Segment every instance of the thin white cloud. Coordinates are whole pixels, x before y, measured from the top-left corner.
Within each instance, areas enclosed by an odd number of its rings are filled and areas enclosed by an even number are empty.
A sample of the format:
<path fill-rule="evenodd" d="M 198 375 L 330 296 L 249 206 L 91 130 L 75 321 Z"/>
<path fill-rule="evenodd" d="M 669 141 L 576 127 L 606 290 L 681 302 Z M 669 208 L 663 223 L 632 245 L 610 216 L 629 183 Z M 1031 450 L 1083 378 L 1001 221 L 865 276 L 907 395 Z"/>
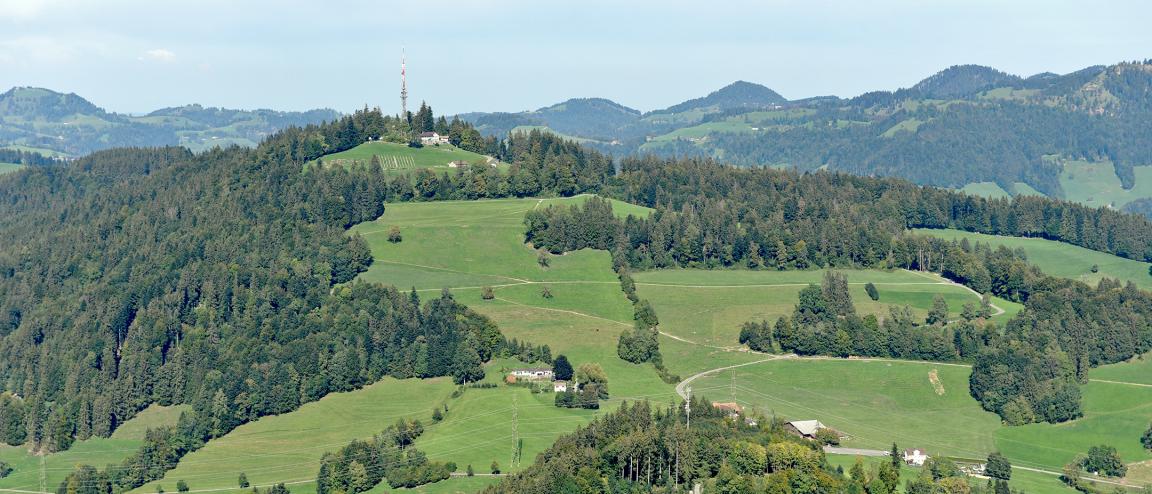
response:
<path fill-rule="evenodd" d="M 138 57 L 138 60 L 145 61 L 152 61 L 164 63 L 169 63 L 175 61 L 176 57 L 175 53 L 169 50 L 161 48 L 146 50 L 142 56 Z"/>

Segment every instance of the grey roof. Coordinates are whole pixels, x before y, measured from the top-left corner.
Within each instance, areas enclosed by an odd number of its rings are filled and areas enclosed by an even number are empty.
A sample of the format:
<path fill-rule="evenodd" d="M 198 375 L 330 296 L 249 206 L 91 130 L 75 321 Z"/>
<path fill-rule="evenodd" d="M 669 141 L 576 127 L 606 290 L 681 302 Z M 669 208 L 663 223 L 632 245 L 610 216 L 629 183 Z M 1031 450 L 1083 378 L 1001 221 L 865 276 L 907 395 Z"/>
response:
<path fill-rule="evenodd" d="M 794 428 L 802 434 L 808 436 L 814 435 L 819 430 L 826 427 L 818 420 L 805 420 L 803 421 L 792 421 L 788 423 L 794 427 Z"/>

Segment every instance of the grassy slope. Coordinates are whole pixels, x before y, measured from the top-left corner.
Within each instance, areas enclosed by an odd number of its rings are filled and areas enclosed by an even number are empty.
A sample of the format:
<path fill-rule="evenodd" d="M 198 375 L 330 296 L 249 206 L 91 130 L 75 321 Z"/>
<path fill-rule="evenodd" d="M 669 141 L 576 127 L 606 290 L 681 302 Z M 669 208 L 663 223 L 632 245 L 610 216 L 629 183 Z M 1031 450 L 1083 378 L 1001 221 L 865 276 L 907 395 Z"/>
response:
<path fill-rule="evenodd" d="M 662 321 L 661 331 L 695 342 L 724 347 L 737 347 L 740 324 L 751 320 L 772 320 L 791 313 L 796 303 L 799 291 L 809 283 L 820 283 L 824 271 L 737 271 L 669 270 L 635 274 L 641 296 L 651 301 Z M 961 287 L 943 283 L 928 275 L 904 271 L 849 270 L 841 272 L 846 274 L 859 313 L 886 317 L 890 306 L 910 306 L 919 317 L 925 317 L 936 294 L 943 295 L 949 306 L 953 317 L 958 317 L 964 303 L 978 303 L 979 297 Z M 863 289 L 867 281 L 876 284 L 880 297 L 880 301 L 872 302 Z"/>
<path fill-rule="evenodd" d="M 1152 460 L 1152 456 L 1142 448 L 1138 440 L 1140 436 L 1148 427 L 1149 419 L 1152 415 L 1152 388 L 1110 383 L 1090 382 L 1082 387 L 1085 417 L 1063 424 L 1031 424 L 1024 426 L 1002 428 L 997 435 L 997 445 L 1004 454 L 1020 465 L 1057 470 L 1074 459 L 1077 454 L 1085 454 L 1090 447 L 1103 444 L 1115 446 L 1123 460 L 1127 463 Z"/>
<path fill-rule="evenodd" d="M 10 489 L 40 491 L 45 490 L 54 491 L 76 464 L 88 464 L 100 467 L 121 461 L 135 452 L 141 443 L 147 428 L 175 424 L 180 414 L 186 407 L 168 407 L 152 406 L 118 428 L 110 438 L 94 438 L 77 442 L 67 451 L 39 457 L 29 454 L 24 447 L 3 445 L 0 449 L 0 460 L 9 463 L 14 469 L 13 473 L 0 480 L 0 489 Z M 43 470 L 44 482 L 41 486 L 41 474 Z"/>
<path fill-rule="evenodd" d="M 441 168 L 447 171 L 449 162 L 460 160 L 475 164 L 484 164 L 488 162 L 488 157 L 475 153 L 463 150 L 447 144 L 417 148 L 413 148 L 403 144 L 384 142 L 367 142 L 345 151 L 328 155 L 321 158 L 325 164 L 345 164 L 357 161 L 368 163 L 374 156 L 379 156 L 386 170 L 401 170 L 423 168 Z"/>
<path fill-rule="evenodd" d="M 575 204 L 587 198 L 390 204 L 383 218 L 354 228 L 368 240 L 378 261 L 363 278 L 429 290 L 423 295 L 432 297 L 443 287 L 452 287 L 456 298 L 493 318 L 507 336 L 550 346 L 555 354 L 564 353 L 575 363 L 598 362 L 606 369 L 613 398 L 605 406 L 642 395 L 668 402 L 673 396 L 672 387 L 659 380 L 650 366 L 630 365 L 615 356 L 615 342 L 620 329 L 631 326 L 631 308 L 621 292 L 605 251 L 585 251 L 554 257 L 550 269 L 539 268 L 535 252 L 523 245 L 523 215 L 529 209 L 550 204 Z M 136 492 L 155 492 L 157 484 L 171 491 L 177 479 L 185 479 L 193 489 L 232 489 L 239 472 L 244 471 L 254 485 L 283 481 L 299 481 L 290 488 L 296 494 L 314 492 L 313 480 L 320 456 L 356 438 L 367 438 L 393 422 L 399 416 L 420 417 L 428 427 L 417 445 L 434 460 L 455 461 L 462 472 L 469 463 L 483 473 L 494 459 L 508 471 L 524 467 L 559 436 L 590 420 L 599 412 L 555 408 L 550 393 L 534 394 L 523 388 L 470 389 L 457 399 L 449 398 L 453 386 L 446 378 L 428 381 L 387 379 L 363 390 L 330 396 L 290 414 L 265 418 L 244 426 L 189 456 L 162 480 L 142 487 Z M 424 487 L 419 492 L 471 491 L 493 480 L 488 478 L 454 479 Z M 521 466 L 509 466 L 513 444 L 511 425 L 514 412 L 523 446 Z M 397 224 L 403 231 L 404 241 L 393 245 L 376 232 Z M 487 380 L 500 381 L 504 368 L 517 366 L 514 362 L 500 361 L 489 364 Z M 497 300 L 482 301 L 476 283 L 512 285 L 496 288 Z M 433 406 L 449 405 L 445 420 L 433 425 L 429 419 Z M 648 214 L 648 209 L 614 203 L 619 214 Z M 541 282 L 547 282 L 555 297 L 547 300 L 539 296 Z M 390 490 L 381 485 L 375 492 Z"/>
<path fill-rule="evenodd" d="M 1106 380 L 1144 384 L 1152 386 L 1152 355 L 1147 354 L 1138 357 L 1128 362 L 1104 366 L 1093 369 L 1089 372 L 1090 379 Z"/>
<path fill-rule="evenodd" d="M 994 182 L 980 182 L 978 183 L 971 183 L 963 187 L 960 191 L 970 195 L 980 196 L 992 199 L 1005 198 L 1011 198 L 1010 194 Z"/>
<path fill-rule="evenodd" d="M 968 238 L 970 242 L 980 242 L 997 246 L 1002 245 L 1012 248 L 1020 247 L 1026 251 L 1029 262 L 1038 266 L 1041 270 L 1050 275 L 1075 279 L 1094 284 L 1104 277 L 1117 278 L 1124 282 L 1131 281 L 1146 289 L 1152 288 L 1152 278 L 1149 274 L 1149 264 L 1119 257 L 1060 242 L 1033 238 L 1009 237 L 988 235 L 951 230 L 938 230 L 920 229 L 915 232 L 950 239 Z M 1100 270 L 1096 273 L 1092 273 L 1091 268 L 1095 264 Z"/>
<path fill-rule="evenodd" d="M 1013 186 L 1015 195 L 1045 196 L 1046 195 L 1037 190 L 1028 184 L 1023 182 L 1014 182 Z"/>
<path fill-rule="evenodd" d="M 1152 167 L 1142 166 L 1134 167 L 1135 185 L 1131 190 L 1124 190 L 1111 162 L 1092 162 L 1077 160 L 1072 160 L 1064 162 L 1064 168 L 1059 177 L 1066 199 L 1092 206 L 1110 206 L 1118 208 L 1133 200 L 1152 196 Z"/>
<path fill-rule="evenodd" d="M 1092 382 L 1084 387 L 1085 418 L 1063 424 L 1036 424 L 1020 427 L 1004 427 L 995 415 L 984 411 L 967 393 L 968 367 L 912 362 L 875 362 L 830 359 L 824 360 L 777 360 L 731 370 L 701 378 L 692 384 L 712 399 L 735 400 L 763 414 L 780 416 L 793 420 L 816 419 L 851 436 L 842 446 L 887 450 L 894 441 L 903 447 L 922 447 L 933 453 L 978 459 L 997 449 L 1018 466 L 1056 471 L 1093 445 L 1115 444 L 1126 463 L 1148 462 L 1152 456 L 1142 450 L 1136 440 L 1146 427 L 1152 410 L 1152 388 Z M 1052 475 L 1017 470 L 1012 486 L 1034 492 L 1071 493 Z M 927 374 L 935 368 L 945 393 L 937 394 Z"/>
<path fill-rule="evenodd" d="M 14 172 L 23 168 L 23 165 L 12 163 L 6 163 L 0 162 L 0 175 L 7 173 Z"/>
<path fill-rule="evenodd" d="M 564 353 L 575 363 L 599 362 L 607 372 L 614 403 L 623 398 L 645 395 L 671 400 L 671 386 L 660 381 L 650 366 L 637 366 L 621 361 L 615 354 L 615 342 L 620 330 L 631 326 L 631 307 L 621 292 L 607 252 L 586 250 L 553 257 L 549 269 L 539 267 L 536 252 L 523 244 L 523 215 L 530 209 L 555 204 L 576 204 L 584 197 L 561 199 L 498 200 L 471 202 L 410 203 L 389 205 L 382 219 L 355 227 L 369 242 L 378 261 L 362 277 L 435 291 L 450 286 L 458 299 L 495 320 L 507 336 L 551 346 L 554 354 Z M 511 402 L 514 396 L 518 403 L 519 428 L 524 444 L 522 467 L 560 435 L 591 419 L 593 412 L 556 409 L 549 394 L 533 395 L 522 389 L 502 387 L 494 390 L 470 390 L 442 424 L 431 428 L 420 443 L 432 458 L 456 461 L 462 471 L 469 463 L 482 470 L 495 459 L 507 468 L 511 455 Z M 434 445 L 439 438 L 465 430 L 477 431 L 472 441 L 449 448 Z M 390 244 L 378 233 L 395 225 L 400 227 L 404 241 Z M 616 203 L 617 214 L 648 214 L 647 209 Z M 479 285 L 494 285 L 496 300 L 481 300 Z M 540 289 L 547 284 L 554 297 L 542 299 Z"/>
<path fill-rule="evenodd" d="M 939 453 L 962 457 L 982 456 L 995 447 L 992 434 L 1000 425 L 995 415 L 983 411 L 967 392 L 968 368 L 927 363 L 899 362 L 870 362 L 830 359 L 826 360 L 781 360 L 739 368 L 697 380 L 701 386 L 719 386 L 720 397 L 728 399 L 731 395 L 725 387 L 736 390 L 736 399 L 766 415 L 776 414 L 792 420 L 818 419 L 827 425 L 851 436 L 842 446 L 887 450 L 894 441 L 904 447 L 921 447 Z M 929 378 L 929 372 L 936 369 L 945 394 L 937 394 Z"/>
<path fill-rule="evenodd" d="M 332 394 L 288 414 L 265 417 L 240 427 L 223 437 L 212 441 L 202 449 L 187 456 L 161 480 L 147 484 L 133 491 L 152 493 L 160 486 L 173 493 L 177 480 L 185 480 L 192 489 L 228 489 L 237 487 L 236 480 L 240 472 L 244 472 L 253 485 L 263 485 L 275 482 L 304 482 L 290 486 L 293 493 L 306 494 L 315 491 L 314 481 L 322 453 L 340 448 L 354 438 L 369 438 L 400 418 L 418 418 L 429 424 L 432 409 L 448 399 L 454 387 L 448 378 L 397 380 L 388 378 L 355 392 Z"/>

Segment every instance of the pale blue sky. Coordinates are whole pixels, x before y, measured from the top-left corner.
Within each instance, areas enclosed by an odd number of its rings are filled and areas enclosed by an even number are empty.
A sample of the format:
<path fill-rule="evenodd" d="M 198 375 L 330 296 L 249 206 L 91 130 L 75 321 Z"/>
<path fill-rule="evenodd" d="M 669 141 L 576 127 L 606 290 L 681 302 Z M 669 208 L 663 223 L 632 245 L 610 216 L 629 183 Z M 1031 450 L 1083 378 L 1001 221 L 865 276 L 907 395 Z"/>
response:
<path fill-rule="evenodd" d="M 438 113 L 531 110 L 573 97 L 601 96 L 644 111 L 665 107 L 709 92 L 738 79 L 765 84 L 791 99 L 830 94 L 852 96 L 871 90 L 905 87 L 947 66 L 974 62 L 1025 76 L 1044 71 L 1064 73 L 1091 65 L 1152 57 L 1152 1 L 970 1 L 896 0 L 862 1 L 565 1 L 533 0 L 364 1 L 164 0 L 0 0 L 0 91 L 15 85 L 41 86 L 79 94 L 114 112 L 139 112 L 191 102 L 236 108 L 304 109 L 324 106 L 347 112 L 367 104 L 398 111 L 400 48 L 407 47 L 411 101 L 427 100 Z"/>

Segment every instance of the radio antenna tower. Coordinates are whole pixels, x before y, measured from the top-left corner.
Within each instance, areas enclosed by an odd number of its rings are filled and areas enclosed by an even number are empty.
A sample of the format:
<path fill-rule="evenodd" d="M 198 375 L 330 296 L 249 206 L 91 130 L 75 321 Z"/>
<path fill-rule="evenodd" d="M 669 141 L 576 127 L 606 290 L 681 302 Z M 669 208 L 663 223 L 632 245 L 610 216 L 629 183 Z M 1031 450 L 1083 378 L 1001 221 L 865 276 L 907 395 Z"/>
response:
<path fill-rule="evenodd" d="M 401 80 L 401 101 L 402 109 L 401 118 L 407 118 L 407 99 L 408 93 L 406 85 L 406 56 L 404 51 L 402 48 Z"/>

